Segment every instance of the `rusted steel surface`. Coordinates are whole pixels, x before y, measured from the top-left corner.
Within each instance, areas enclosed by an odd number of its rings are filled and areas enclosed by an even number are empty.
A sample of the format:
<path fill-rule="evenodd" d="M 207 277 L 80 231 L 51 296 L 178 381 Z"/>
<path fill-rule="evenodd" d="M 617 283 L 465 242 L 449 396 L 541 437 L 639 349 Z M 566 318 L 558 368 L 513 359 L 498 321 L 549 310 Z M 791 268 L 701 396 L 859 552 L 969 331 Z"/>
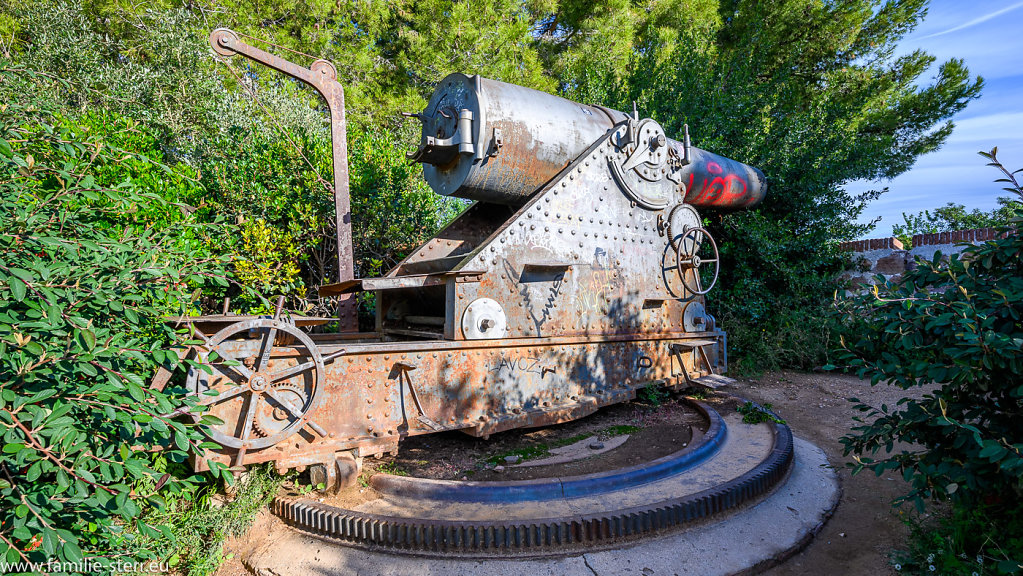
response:
<path fill-rule="evenodd" d="M 307 335 L 299 327 L 309 321 L 279 312 L 272 318 L 236 317 L 236 323 L 222 323 L 225 317 L 194 318 L 193 326 L 207 333 L 207 342 L 186 352 L 209 367 L 191 372 L 188 385 L 224 424 L 210 428 L 210 436 L 225 448 L 207 456 L 236 465 L 273 461 L 282 469 L 334 462 L 339 453 L 360 457 L 395 451 L 402 437 L 455 429 L 483 437 L 504 430 L 565 422 L 635 396 L 636 390 L 652 382 L 679 387 L 727 369 L 726 336 L 706 310 L 704 294 L 712 288 L 718 265 L 714 243 L 694 206 L 733 207 L 759 201 L 764 191 L 762 176 L 754 169 L 670 139 L 655 121 L 574 103 L 520 87 L 458 74 L 446 78 L 420 118 L 425 126 L 421 148 L 411 155 L 426 164 L 427 177 L 438 191 L 479 200 L 381 278 L 352 279 L 342 92 L 330 65 L 320 60 L 307 70 L 240 42 L 232 32 L 218 29 L 210 38 L 218 53 L 244 55 L 313 85 L 324 95 L 332 109 L 340 252 L 348 263 L 339 283 L 321 287 L 320 294 L 354 302 L 354 292 L 372 291 L 377 306 L 375 332 Z M 707 181 L 719 166 L 728 185 Z"/>
<path fill-rule="evenodd" d="M 671 345 L 701 335 L 680 333 L 674 339 L 627 333 L 611 337 L 423 342 L 317 342 L 312 346 L 274 346 L 265 369 L 250 372 L 271 383 L 277 394 L 258 396 L 258 406 L 251 408 L 252 391 L 239 392 L 251 379 L 224 361 L 214 362 L 214 376 L 197 371 L 193 387 L 220 393 L 207 397 L 213 414 L 226 423 L 212 430 L 217 441 L 245 436 L 250 410 L 252 415 L 243 463 L 275 461 L 283 468 L 326 462 L 336 452 L 355 449 L 365 456 L 394 450 L 401 438 L 457 428 L 477 437 L 515 428 L 556 424 L 588 415 L 601 407 L 634 398 L 636 390 L 653 381 L 673 386 L 685 385 L 683 367 L 692 378 L 711 373 L 695 349 L 676 354 Z M 257 364 L 270 330 L 264 325 L 253 338 L 223 341 L 216 346 L 217 354 L 242 366 Z M 710 354 L 718 362 L 723 362 L 723 342 L 714 339 Z M 294 433 L 285 441 L 278 441 L 279 432 L 290 425 Z M 226 463 L 235 462 L 237 455 L 228 450 L 219 458 Z M 325 435 L 302 425 L 310 421 L 326 431 Z"/>

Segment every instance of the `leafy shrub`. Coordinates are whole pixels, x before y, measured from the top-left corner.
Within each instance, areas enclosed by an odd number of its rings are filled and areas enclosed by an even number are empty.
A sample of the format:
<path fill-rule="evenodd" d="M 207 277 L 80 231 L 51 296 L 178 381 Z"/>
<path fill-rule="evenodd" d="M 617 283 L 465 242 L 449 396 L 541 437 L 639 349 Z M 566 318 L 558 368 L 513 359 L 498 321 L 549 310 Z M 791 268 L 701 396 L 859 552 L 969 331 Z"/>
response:
<path fill-rule="evenodd" d="M 639 400 L 652 406 L 657 407 L 661 406 L 670 396 L 668 390 L 658 384 L 650 383 L 640 389 L 637 395 Z"/>
<path fill-rule="evenodd" d="M 892 235 L 900 240 L 906 250 L 912 249 L 912 236 L 919 234 L 930 234 L 982 228 L 989 228 L 1005 225 L 1023 206 L 1023 202 L 1006 197 L 997 198 L 999 207 L 989 211 L 983 211 L 978 208 L 968 211 L 964 205 L 950 202 L 944 206 L 934 209 L 934 211 L 926 210 L 912 215 L 902 214 L 904 223 L 893 225 Z"/>
<path fill-rule="evenodd" d="M 989 506 L 954 507 L 947 513 L 941 513 L 926 519 L 909 516 L 905 521 L 911 530 L 907 549 L 895 552 L 892 556 L 893 567 L 902 574 L 957 576 L 972 576 L 1020 573 L 1021 567 L 1017 559 L 1023 558 L 1023 511 L 1017 506 L 995 509 Z"/>
<path fill-rule="evenodd" d="M 241 227 L 241 244 L 239 258 L 233 263 L 238 281 L 244 285 L 251 286 L 265 294 L 282 293 L 290 292 L 298 279 L 299 269 L 297 263 L 299 252 L 293 238 L 284 231 L 269 225 L 263 220 L 259 218 L 242 222 Z"/>
<path fill-rule="evenodd" d="M 18 31 L 15 41 L 19 60 L 64 82 L 47 87 L 54 105 L 82 117 L 82 123 L 99 125 L 110 114 L 135 119 L 142 128 L 121 134 L 126 139 L 151 139 L 166 160 L 195 181 L 179 191 L 162 190 L 160 181 L 140 182 L 140 186 L 195 208 L 198 222 L 260 220 L 267 225 L 260 237 L 277 239 L 262 243 L 257 262 L 251 249 L 242 270 L 242 287 L 292 296 L 292 304 L 314 287 L 337 279 L 329 127 L 318 96 L 277 73 L 239 57 L 222 64 L 212 57 L 206 20 L 183 9 L 137 11 L 129 24 L 119 9 L 96 17 L 105 5 L 16 0 L 17 9 L 10 9 Z M 349 153 L 356 268 L 361 277 L 377 274 L 399 261 L 463 205 L 432 194 L 421 177 L 421 167 L 409 164 L 404 155 L 407 144 L 394 133 L 361 129 L 363 117 L 349 113 Z M 245 253 L 243 228 L 222 231 L 215 246 L 218 254 Z M 260 304 L 234 288 L 231 295 L 239 312 Z M 273 270 L 289 269 L 285 279 L 270 279 Z M 248 89 L 237 85 L 242 77 Z M 132 178 L 149 177 L 135 172 Z M 135 143 L 120 142 L 127 149 Z"/>
<path fill-rule="evenodd" d="M 724 308 L 718 324 L 728 331 L 730 362 L 729 371 L 739 375 L 756 374 L 765 370 L 779 370 L 785 368 L 814 369 L 826 363 L 835 340 L 826 306 L 822 302 L 818 309 L 805 302 L 798 306 L 780 311 L 769 320 L 757 321 L 750 317 L 739 314 L 744 304 L 733 300 L 734 307 Z M 817 288 L 823 291 L 823 285 Z"/>
<path fill-rule="evenodd" d="M 195 158 L 207 192 L 198 207 L 200 217 L 207 219 L 218 217 L 241 222 L 240 234 L 227 240 L 244 258 L 235 264 L 240 284 L 269 296 L 275 292 L 304 299 L 308 289 L 337 280 L 335 228 L 331 173 L 331 148 L 328 136 L 301 132 L 287 133 L 237 129 Z M 348 152 L 355 267 L 358 277 L 378 276 L 396 264 L 462 208 L 462 203 L 433 194 L 422 179 L 420 165 L 409 165 L 397 137 L 385 132 L 367 132 L 349 125 Z"/>
<path fill-rule="evenodd" d="M 437 195 L 427 186 L 423 178 L 421 165 L 408 163 L 402 144 L 394 134 L 381 131 L 367 131 L 350 129 L 349 150 L 353 221 L 353 235 L 356 240 L 355 251 L 359 273 L 365 276 L 379 275 L 395 265 L 467 206 L 467 202 Z"/>
<path fill-rule="evenodd" d="M 773 405 L 767 402 L 761 406 L 751 401 L 748 401 L 736 408 L 737 412 L 743 416 L 742 421 L 747 424 L 755 424 L 767 422 L 772 422 L 782 424 L 787 423 L 775 415 L 772 411 Z"/>
<path fill-rule="evenodd" d="M 174 364 L 177 358 L 162 349 L 173 334 L 160 320 L 166 314 L 184 311 L 194 290 L 227 285 L 223 261 L 206 251 L 210 230 L 181 216 L 161 218 L 161 226 L 153 227 L 153 214 L 181 214 L 180 209 L 146 188 L 156 181 L 189 188 L 189 175 L 162 165 L 157 149 L 130 150 L 110 144 L 134 139 L 138 127 L 131 120 L 109 115 L 102 127 L 52 113 L 38 98 L 53 86 L 50 80 L 28 72 L 0 71 L 0 85 L 22 98 L 0 104 L 0 212 L 4 226 L 0 233 L 0 437 L 0 560 L 15 562 L 57 558 L 71 563 L 92 555 L 102 562 L 118 560 L 133 533 L 153 538 L 171 536 L 168 526 L 140 519 L 145 510 L 164 506 L 164 495 L 190 490 L 201 478 L 192 477 L 180 466 L 204 441 L 196 425 L 169 417 L 183 403 L 176 388 L 156 392 L 144 383 L 160 364 Z"/>
<path fill-rule="evenodd" d="M 860 424 L 843 441 L 846 453 L 856 454 L 856 470 L 867 468 L 880 474 L 887 470 L 899 471 L 913 486 L 908 497 L 921 506 L 926 498 L 948 498 L 965 507 L 981 502 L 1010 505 L 1023 496 L 1023 427 L 1019 424 L 1023 403 L 1023 235 L 1003 227 L 1004 237 L 968 249 L 946 262 L 937 254 L 932 261 L 918 261 L 915 269 L 906 272 L 901 283 L 880 285 L 875 292 L 839 302 L 837 315 L 844 345 L 837 358 L 873 384 L 884 382 L 906 389 L 928 387 L 921 400 L 904 398 L 895 406 L 858 404 Z M 1023 198 L 1023 189 L 995 158 L 996 149 L 986 156 L 1007 176 L 999 181 L 1008 183 Z M 1023 214 L 1017 214 L 1009 223 L 1017 229 L 1023 222 Z"/>
<path fill-rule="evenodd" d="M 333 202 L 317 174 L 330 178 L 330 150 L 324 117 L 298 85 L 255 67 L 245 73 L 274 119 L 236 89 L 211 56 L 202 20 L 182 11 L 138 12 L 127 33 L 114 33 L 75 3 L 20 2 L 0 9 L 0 27 L 15 31 L 14 50 L 0 49 L 39 71 L 0 59 L 0 252 L 0 434 L 6 451 L 0 453 L 0 560 L 76 559 L 80 557 L 168 559 L 180 547 L 178 570 L 208 574 L 219 561 L 219 541 L 239 523 L 208 503 L 216 489 L 208 477 L 194 476 L 184 459 L 204 440 L 192 424 L 164 417 L 180 404 L 181 390 L 152 391 L 143 385 L 159 365 L 177 361 L 163 350 L 173 335 L 160 321 L 165 314 L 202 312 L 202 304 L 230 293 L 244 307 L 263 305 L 247 288 L 304 296 L 307 287 L 334 279 Z M 363 132 L 353 122 L 349 136 L 357 265 L 364 275 L 391 266 L 462 206 L 432 194 L 404 158 L 402 143 L 392 134 Z M 264 498 L 273 488 L 265 483 L 258 493 Z"/>

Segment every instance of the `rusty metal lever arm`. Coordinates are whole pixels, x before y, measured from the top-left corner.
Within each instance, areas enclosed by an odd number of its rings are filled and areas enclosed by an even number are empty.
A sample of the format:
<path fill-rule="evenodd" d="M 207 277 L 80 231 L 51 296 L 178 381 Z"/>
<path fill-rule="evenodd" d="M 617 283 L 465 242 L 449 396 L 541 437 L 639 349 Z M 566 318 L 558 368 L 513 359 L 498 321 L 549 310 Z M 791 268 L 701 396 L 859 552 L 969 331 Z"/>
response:
<path fill-rule="evenodd" d="M 238 54 L 308 84 L 317 90 L 327 103 L 331 117 L 331 131 L 333 166 L 333 183 L 337 239 L 339 283 L 354 279 L 354 270 L 351 223 L 349 179 L 347 156 L 346 125 L 343 87 L 337 80 L 337 71 L 333 64 L 325 60 L 317 60 L 307 69 L 268 52 L 244 43 L 234 31 L 219 27 L 210 34 L 210 43 L 216 53 L 229 58 Z M 354 298 L 342 298 L 340 309 L 341 331 L 353 331 L 357 329 L 357 318 Z"/>

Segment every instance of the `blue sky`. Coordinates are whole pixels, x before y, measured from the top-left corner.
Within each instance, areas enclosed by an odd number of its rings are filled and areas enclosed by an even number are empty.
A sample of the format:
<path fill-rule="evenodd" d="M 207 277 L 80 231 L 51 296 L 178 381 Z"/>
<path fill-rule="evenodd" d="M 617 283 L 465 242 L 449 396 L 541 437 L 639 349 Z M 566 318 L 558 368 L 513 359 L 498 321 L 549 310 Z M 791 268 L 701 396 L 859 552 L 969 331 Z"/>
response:
<path fill-rule="evenodd" d="M 920 47 L 937 58 L 936 64 L 954 58 L 964 59 L 972 74 L 983 76 L 986 84 L 981 97 L 953 118 L 956 128 L 941 150 L 920 158 L 910 171 L 890 181 L 850 183 L 846 188 L 852 192 L 889 186 L 889 192 L 869 205 L 860 219 L 864 222 L 881 217 L 876 229 L 864 237 L 875 238 L 890 235 L 892 226 L 903 222 L 902 213 L 913 213 L 955 202 L 970 208 L 990 209 L 997 206 L 996 197 L 1009 195 L 993 180 L 999 176 L 976 152 L 998 146 L 1000 160 L 1011 170 L 1023 167 L 1023 1 L 957 0 L 932 0 L 927 17 L 900 45 L 900 52 L 909 52 Z"/>

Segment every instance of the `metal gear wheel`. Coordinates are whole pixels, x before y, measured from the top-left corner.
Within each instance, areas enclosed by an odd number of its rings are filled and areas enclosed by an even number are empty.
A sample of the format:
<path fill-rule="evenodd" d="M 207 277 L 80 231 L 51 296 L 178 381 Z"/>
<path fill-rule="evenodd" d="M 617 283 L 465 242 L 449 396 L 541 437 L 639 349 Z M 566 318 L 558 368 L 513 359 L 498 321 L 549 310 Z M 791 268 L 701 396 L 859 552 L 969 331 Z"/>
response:
<path fill-rule="evenodd" d="M 288 411 L 283 407 L 264 403 L 256 413 L 253 422 L 253 430 L 260 436 L 264 437 L 278 433 L 291 422 Z M 304 385 L 286 381 L 272 385 L 279 399 L 289 404 L 293 410 L 299 410 L 307 404 L 308 397 Z"/>

